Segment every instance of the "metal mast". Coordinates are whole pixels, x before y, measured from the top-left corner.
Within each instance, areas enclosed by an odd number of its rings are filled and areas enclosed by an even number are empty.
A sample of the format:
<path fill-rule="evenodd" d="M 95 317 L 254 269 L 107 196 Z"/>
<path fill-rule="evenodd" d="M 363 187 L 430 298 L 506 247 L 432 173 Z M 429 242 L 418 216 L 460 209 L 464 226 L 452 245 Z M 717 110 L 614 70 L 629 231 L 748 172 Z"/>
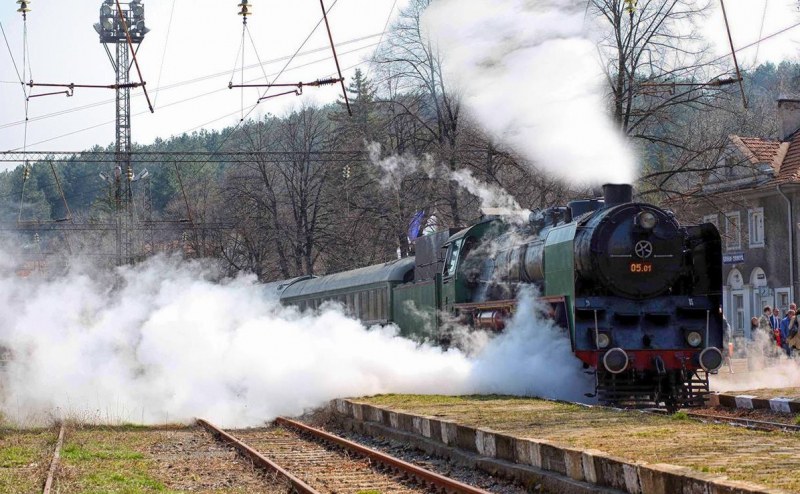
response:
<path fill-rule="evenodd" d="M 134 219 L 131 184 L 134 178 L 131 162 L 131 143 L 130 84 L 131 54 L 135 44 L 137 49 L 148 30 L 144 23 L 144 7 L 141 0 L 132 0 L 126 4 L 113 0 L 103 0 L 100 9 L 100 22 L 94 25 L 116 74 L 116 131 L 115 166 L 112 174 L 115 202 L 116 238 L 116 264 L 121 265 L 132 257 L 132 242 L 131 229 Z M 116 46 L 114 52 L 109 48 L 110 43 Z M 135 62 L 135 52 L 133 56 Z"/>

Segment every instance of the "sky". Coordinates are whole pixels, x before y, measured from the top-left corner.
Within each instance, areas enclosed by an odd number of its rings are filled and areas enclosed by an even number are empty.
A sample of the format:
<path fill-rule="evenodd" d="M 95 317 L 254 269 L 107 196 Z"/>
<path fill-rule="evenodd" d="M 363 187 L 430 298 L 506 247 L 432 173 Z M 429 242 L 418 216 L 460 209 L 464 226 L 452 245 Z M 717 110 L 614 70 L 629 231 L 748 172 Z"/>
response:
<path fill-rule="evenodd" d="M 131 107 L 133 142 L 147 144 L 156 139 L 203 129 L 219 129 L 236 124 L 241 117 L 242 97 L 247 111 L 257 99 L 256 90 L 227 89 L 234 67 L 242 64 L 238 56 L 242 38 L 242 25 L 236 0 L 145 0 L 147 26 L 151 29 L 137 53 L 151 98 L 155 100 L 155 114 L 149 114 L 141 89 L 133 90 Z M 112 84 L 115 80 L 112 68 L 92 26 L 97 20 L 101 0 L 32 0 L 28 23 L 30 73 L 26 68 L 25 80 L 55 83 Z M 114 93 L 106 89 L 76 89 L 73 97 L 49 96 L 30 100 L 26 148 L 41 151 L 75 151 L 96 145 L 107 146 L 114 141 Z M 248 20 L 250 36 L 245 39 L 245 65 L 271 61 L 263 67 L 268 76 L 278 73 L 320 20 L 320 6 L 316 0 L 290 1 L 252 0 L 253 14 Z M 329 17 L 345 77 L 349 79 L 357 66 L 368 69 L 367 63 L 386 24 L 408 0 L 336 0 L 324 0 L 331 9 Z M 743 45 L 800 21 L 800 16 L 794 0 L 726 0 L 735 46 Z M 0 38 L 0 151 L 21 149 L 24 141 L 25 100 L 5 42 Z M 323 24 L 319 26 L 277 82 L 310 81 L 336 73 Z M 797 58 L 800 27 L 739 54 L 742 65 Z M 0 19 L 18 67 L 22 60 L 23 24 L 15 2 L 5 0 L 0 7 Z M 729 50 L 721 14 L 717 9 L 705 24 L 704 33 L 720 55 Z M 271 113 L 282 114 L 301 104 L 301 98 L 286 96 L 260 103 L 250 117 Z M 340 93 L 337 85 L 317 89 L 307 88 L 303 97 L 319 103 L 334 101 Z M 245 80 L 265 80 L 260 68 L 245 70 Z M 767 5 L 762 29 L 761 18 Z"/>
<path fill-rule="evenodd" d="M 157 137 L 167 137 L 205 128 L 220 129 L 237 123 L 241 117 L 242 90 L 227 88 L 236 63 L 242 39 L 242 22 L 236 0 L 145 0 L 145 19 L 149 30 L 137 54 L 151 99 L 155 100 L 155 113 L 150 115 L 141 89 L 132 90 L 131 112 L 133 140 L 137 143 L 150 143 Z M 33 0 L 28 18 L 28 37 L 31 72 L 24 79 L 44 83 L 114 84 L 114 71 L 92 25 L 97 21 L 101 0 Z M 76 89 L 73 97 L 58 95 L 29 100 L 28 150 L 79 150 L 98 144 L 104 146 L 114 142 L 114 90 L 102 89 Z M 288 1 L 251 0 L 253 14 L 248 18 L 249 34 L 245 39 L 245 66 L 293 55 L 321 18 L 321 8 L 318 0 Z M 357 66 L 370 57 L 391 13 L 406 2 L 402 0 L 337 0 L 324 0 L 331 9 L 329 19 L 345 76 L 349 79 Z M 19 149 L 24 143 L 24 97 L 4 40 L 0 40 L 0 151 Z M 333 76 L 336 70 L 323 23 L 314 33 L 277 82 L 295 83 Z M 23 22 L 12 0 L 0 3 L 0 18 L 18 66 L 22 59 Z M 301 103 L 298 97 L 286 96 L 261 102 L 251 117 L 268 112 L 279 114 Z M 337 99 L 341 87 L 305 88 L 305 97 L 323 103 Z M 264 73 L 258 67 L 245 71 L 245 79 L 264 83 Z M 287 59 L 265 64 L 264 70 L 270 77 L 280 71 Z M 244 92 L 244 105 L 249 108 L 258 98 L 257 88 Z M 70 112 L 60 116 L 40 117 L 64 111 Z M 216 74 L 208 79 L 190 83 L 185 82 Z M 238 72 L 234 82 L 242 81 Z"/>

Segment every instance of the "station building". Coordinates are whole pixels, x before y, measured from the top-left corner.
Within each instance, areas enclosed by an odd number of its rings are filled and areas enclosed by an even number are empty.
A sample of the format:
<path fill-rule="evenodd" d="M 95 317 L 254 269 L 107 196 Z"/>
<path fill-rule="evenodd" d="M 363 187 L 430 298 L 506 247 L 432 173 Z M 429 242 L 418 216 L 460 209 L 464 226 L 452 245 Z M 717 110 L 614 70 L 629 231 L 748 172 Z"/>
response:
<path fill-rule="evenodd" d="M 694 208 L 698 220 L 714 223 L 722 235 L 723 259 L 724 310 L 735 336 L 750 337 L 750 318 L 761 314 L 764 306 L 778 307 L 784 313 L 800 294 L 800 275 L 798 268 L 800 254 L 800 98 L 782 98 L 777 101 L 781 139 L 772 139 L 731 135 L 714 173 L 704 178 L 697 192 Z"/>

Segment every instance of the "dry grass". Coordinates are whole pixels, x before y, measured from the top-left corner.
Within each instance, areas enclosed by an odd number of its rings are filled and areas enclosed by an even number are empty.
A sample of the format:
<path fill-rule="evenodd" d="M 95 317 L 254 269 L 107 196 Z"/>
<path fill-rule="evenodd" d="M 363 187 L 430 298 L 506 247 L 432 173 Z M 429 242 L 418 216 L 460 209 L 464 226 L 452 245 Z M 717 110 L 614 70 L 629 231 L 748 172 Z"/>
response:
<path fill-rule="evenodd" d="M 226 494 L 285 492 L 287 488 L 267 479 L 229 449 L 218 444 L 210 435 L 200 428 L 167 425 L 154 428 L 131 425 L 112 427 L 89 426 L 83 427 L 73 425 L 68 431 L 62 455 L 63 460 L 57 479 L 58 493 L 98 494 L 103 493 L 138 494 L 192 492 Z"/>
<path fill-rule="evenodd" d="M 598 449 L 619 457 L 653 463 L 669 463 L 689 467 L 699 471 L 724 474 L 733 479 L 746 480 L 792 491 L 800 491 L 800 436 L 794 433 L 749 431 L 724 425 L 712 425 L 674 417 L 645 414 L 638 412 L 619 412 L 526 398 L 495 396 L 473 396 L 459 397 L 404 395 L 384 395 L 357 400 L 362 402 L 414 413 L 451 420 L 467 425 L 489 428 L 521 437 L 545 439 L 562 445 L 585 449 Z"/>
<path fill-rule="evenodd" d="M 789 388 L 771 388 L 740 391 L 723 392 L 723 394 L 739 396 L 737 395 L 749 395 L 767 399 L 780 397 L 796 399 L 800 400 L 800 388 L 791 387 Z"/>
<path fill-rule="evenodd" d="M 4 430 L 0 431 L 0 492 L 7 493 L 27 493 L 41 491 L 45 481 L 57 437 L 57 430 L 39 429 L 41 430 L 26 431 Z"/>

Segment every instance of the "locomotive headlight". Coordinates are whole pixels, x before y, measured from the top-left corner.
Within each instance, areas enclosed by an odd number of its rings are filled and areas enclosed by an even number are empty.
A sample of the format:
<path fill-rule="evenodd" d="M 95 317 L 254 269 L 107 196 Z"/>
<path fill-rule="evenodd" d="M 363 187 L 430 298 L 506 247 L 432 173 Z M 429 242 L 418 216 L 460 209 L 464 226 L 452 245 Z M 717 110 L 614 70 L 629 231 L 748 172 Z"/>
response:
<path fill-rule="evenodd" d="M 699 347 L 702 342 L 702 337 L 700 333 L 696 331 L 691 331 L 686 334 L 686 340 L 688 344 L 692 347 Z"/>
<path fill-rule="evenodd" d="M 610 345 L 611 341 L 611 340 L 609 335 L 605 333 L 598 333 L 596 339 L 597 348 L 602 349 L 606 348 Z"/>
<path fill-rule="evenodd" d="M 641 211 L 638 216 L 637 222 L 640 227 L 647 230 L 652 230 L 656 225 L 658 221 L 657 217 L 652 212 L 648 211 Z"/>

